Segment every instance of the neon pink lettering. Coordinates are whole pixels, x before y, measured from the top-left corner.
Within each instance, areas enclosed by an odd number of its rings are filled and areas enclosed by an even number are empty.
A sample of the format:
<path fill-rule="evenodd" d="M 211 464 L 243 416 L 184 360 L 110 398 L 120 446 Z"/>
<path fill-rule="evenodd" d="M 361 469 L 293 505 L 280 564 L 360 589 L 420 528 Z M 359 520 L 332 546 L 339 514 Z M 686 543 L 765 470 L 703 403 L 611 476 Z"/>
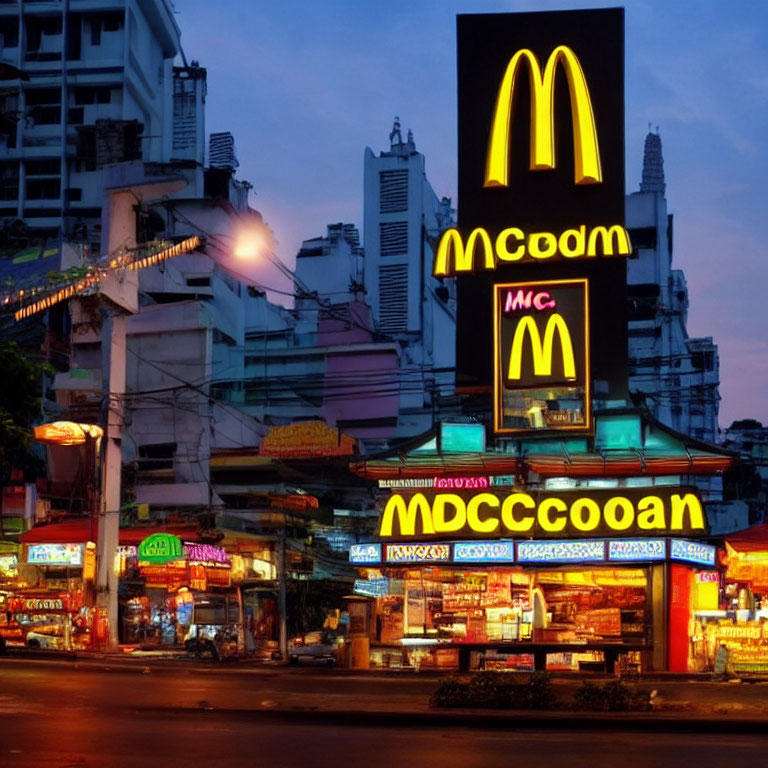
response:
<path fill-rule="evenodd" d="M 533 304 L 536 309 L 539 310 L 556 307 L 556 302 L 547 291 L 536 294 L 533 300 Z"/>

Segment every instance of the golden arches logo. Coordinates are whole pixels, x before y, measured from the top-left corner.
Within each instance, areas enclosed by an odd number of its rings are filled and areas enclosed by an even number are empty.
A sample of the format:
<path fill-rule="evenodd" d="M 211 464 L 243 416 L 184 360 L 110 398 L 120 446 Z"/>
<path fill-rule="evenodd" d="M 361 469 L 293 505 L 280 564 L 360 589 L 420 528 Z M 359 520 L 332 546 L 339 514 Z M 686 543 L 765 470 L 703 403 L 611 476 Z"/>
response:
<path fill-rule="evenodd" d="M 563 370 L 565 378 L 571 380 L 576 378 L 575 362 L 572 341 L 567 325 L 560 313 L 554 313 L 547 320 L 543 342 L 534 317 L 529 315 L 521 318 L 517 325 L 512 343 L 507 378 L 511 381 L 518 381 L 521 377 L 523 348 L 526 334 L 530 339 L 532 349 L 533 371 L 535 376 L 550 376 L 552 372 L 552 356 L 555 332 L 558 333 L 562 350 Z"/>
<path fill-rule="evenodd" d="M 554 114 L 554 90 L 556 67 L 561 63 L 567 78 L 570 96 L 574 146 L 575 183 L 579 185 L 602 183 L 602 173 L 595 120 L 588 87 L 579 60 L 569 47 L 562 45 L 552 50 L 543 72 L 534 53 L 528 49 L 520 49 L 510 60 L 498 92 L 488 151 L 484 187 L 507 187 L 508 183 L 513 97 L 517 79 L 523 63 L 528 65 L 531 96 L 531 127 L 530 170 L 555 169 Z"/>

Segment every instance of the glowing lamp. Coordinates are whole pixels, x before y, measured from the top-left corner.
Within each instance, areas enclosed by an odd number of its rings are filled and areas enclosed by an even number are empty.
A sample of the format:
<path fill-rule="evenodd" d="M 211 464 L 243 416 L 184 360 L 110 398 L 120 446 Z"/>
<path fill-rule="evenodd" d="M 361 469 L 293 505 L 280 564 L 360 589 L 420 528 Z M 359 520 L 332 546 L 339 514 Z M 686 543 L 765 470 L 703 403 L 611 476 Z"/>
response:
<path fill-rule="evenodd" d="M 103 437 L 103 429 L 98 425 L 65 421 L 57 421 L 34 427 L 34 440 L 41 443 L 68 446 L 80 445 L 85 444 L 88 438 L 97 439 Z"/>

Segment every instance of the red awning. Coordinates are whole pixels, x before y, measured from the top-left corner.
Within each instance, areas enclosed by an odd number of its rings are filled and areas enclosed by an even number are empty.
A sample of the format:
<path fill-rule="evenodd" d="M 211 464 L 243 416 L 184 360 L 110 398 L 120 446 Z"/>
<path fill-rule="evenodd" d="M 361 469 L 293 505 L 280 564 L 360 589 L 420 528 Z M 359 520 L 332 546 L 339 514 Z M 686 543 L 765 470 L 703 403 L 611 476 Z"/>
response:
<path fill-rule="evenodd" d="M 98 524 L 94 527 L 92 539 L 91 528 L 91 520 L 72 520 L 53 524 L 37 526 L 21 535 L 21 542 L 25 544 L 52 543 L 84 543 L 90 540 L 95 540 L 98 529 Z M 119 532 L 119 545 L 137 545 L 145 538 L 154 533 L 169 533 L 177 536 L 182 539 L 198 541 L 200 530 L 196 524 L 177 524 L 163 527 L 157 526 L 149 526 L 130 528 L 121 528 Z"/>
<path fill-rule="evenodd" d="M 727 543 L 735 550 L 741 552 L 768 552 L 768 524 L 763 523 L 724 537 Z"/>

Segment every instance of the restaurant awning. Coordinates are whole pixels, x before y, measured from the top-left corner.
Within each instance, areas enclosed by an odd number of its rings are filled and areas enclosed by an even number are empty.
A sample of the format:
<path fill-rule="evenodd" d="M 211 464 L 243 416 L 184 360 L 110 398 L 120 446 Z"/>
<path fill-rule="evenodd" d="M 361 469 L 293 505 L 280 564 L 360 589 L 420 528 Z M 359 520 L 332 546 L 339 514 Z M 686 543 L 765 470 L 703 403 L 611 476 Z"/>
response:
<path fill-rule="evenodd" d="M 91 530 L 91 521 L 87 519 L 80 519 L 38 526 L 22 534 L 20 538 L 23 544 L 55 543 L 84 543 L 88 541 L 94 541 L 98 531 L 98 524 Z M 119 544 L 124 546 L 137 545 L 144 539 L 154 533 L 169 533 L 175 535 L 184 540 L 197 541 L 200 537 L 200 528 L 195 524 L 176 524 L 167 526 L 146 526 L 130 528 L 121 528 L 119 532 Z"/>

